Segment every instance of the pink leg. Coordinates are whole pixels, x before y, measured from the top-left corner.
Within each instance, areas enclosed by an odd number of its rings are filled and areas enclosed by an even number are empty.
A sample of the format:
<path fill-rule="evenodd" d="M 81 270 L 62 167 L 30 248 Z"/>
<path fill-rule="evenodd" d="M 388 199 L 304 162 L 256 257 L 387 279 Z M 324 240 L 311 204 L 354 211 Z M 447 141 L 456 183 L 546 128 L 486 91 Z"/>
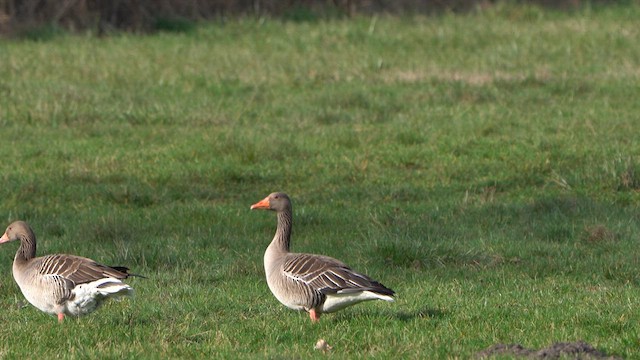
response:
<path fill-rule="evenodd" d="M 63 322 L 65 316 L 64 313 L 59 313 L 57 314 L 58 320 L 58 322 L 61 323 Z"/>
<path fill-rule="evenodd" d="M 310 317 L 313 323 L 314 322 L 318 322 L 320 318 L 321 314 L 314 309 L 311 309 L 309 312 Z"/>

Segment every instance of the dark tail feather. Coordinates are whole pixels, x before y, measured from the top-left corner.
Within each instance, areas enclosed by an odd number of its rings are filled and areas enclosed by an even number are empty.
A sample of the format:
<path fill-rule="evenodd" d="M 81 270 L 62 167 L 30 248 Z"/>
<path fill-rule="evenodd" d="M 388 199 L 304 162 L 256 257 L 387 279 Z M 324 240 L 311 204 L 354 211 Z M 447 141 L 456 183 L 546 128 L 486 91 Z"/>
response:
<path fill-rule="evenodd" d="M 139 274 L 129 273 L 129 268 L 122 266 L 109 266 L 113 269 L 127 275 L 127 277 L 138 277 L 147 279 L 146 278 L 148 277 Z"/>
<path fill-rule="evenodd" d="M 395 296 L 395 291 L 391 289 L 386 287 L 380 283 L 376 282 L 375 285 L 378 285 L 372 290 L 375 292 L 384 295 L 393 296 L 391 297 Z"/>

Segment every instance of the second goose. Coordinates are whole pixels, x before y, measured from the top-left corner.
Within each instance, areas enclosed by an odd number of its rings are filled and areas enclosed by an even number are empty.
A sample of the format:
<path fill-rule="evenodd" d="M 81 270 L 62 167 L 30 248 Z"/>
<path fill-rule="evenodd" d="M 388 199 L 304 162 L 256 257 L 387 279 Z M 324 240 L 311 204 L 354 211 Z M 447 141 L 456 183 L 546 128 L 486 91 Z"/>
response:
<path fill-rule="evenodd" d="M 320 255 L 290 252 L 290 241 L 292 225 L 292 208 L 290 198 L 284 193 L 273 193 L 257 203 L 252 205 L 251 209 L 263 209 L 275 211 L 277 215 L 277 227 L 275 235 L 264 255 L 264 264 L 267 283 L 274 296 L 284 305 L 295 310 L 303 310 L 308 312 L 312 321 L 318 321 L 322 313 L 330 313 L 363 301 L 374 300 L 394 301 L 394 291 L 369 277 L 353 270 L 342 262 L 333 258 Z"/>

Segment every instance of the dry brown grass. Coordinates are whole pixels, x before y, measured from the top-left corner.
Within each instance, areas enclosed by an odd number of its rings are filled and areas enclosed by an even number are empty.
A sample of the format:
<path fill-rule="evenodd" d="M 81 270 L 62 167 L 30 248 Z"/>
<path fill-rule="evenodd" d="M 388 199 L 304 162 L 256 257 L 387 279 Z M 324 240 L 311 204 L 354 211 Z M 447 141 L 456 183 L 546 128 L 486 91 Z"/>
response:
<path fill-rule="evenodd" d="M 511 82 L 518 82 L 533 78 L 534 80 L 541 81 L 548 80 L 551 76 L 547 68 L 536 69 L 532 74 L 521 72 L 491 71 L 492 72 L 462 71 L 434 68 L 426 70 L 409 70 L 398 69 L 395 71 L 389 71 L 382 75 L 382 80 L 387 83 L 412 83 L 428 81 L 460 82 L 476 86 L 482 86 L 504 81 Z"/>

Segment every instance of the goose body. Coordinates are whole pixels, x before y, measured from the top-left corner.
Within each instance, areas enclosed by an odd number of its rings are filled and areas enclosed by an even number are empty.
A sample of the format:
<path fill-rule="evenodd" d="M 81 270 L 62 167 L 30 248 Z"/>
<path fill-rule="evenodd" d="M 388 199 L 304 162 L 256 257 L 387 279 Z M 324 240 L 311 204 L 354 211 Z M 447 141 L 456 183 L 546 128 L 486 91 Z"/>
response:
<path fill-rule="evenodd" d="M 278 220 L 276 233 L 264 255 L 264 264 L 267 283 L 272 293 L 283 305 L 295 310 L 301 310 L 309 312 L 312 321 L 318 321 L 322 313 L 331 313 L 360 302 L 371 300 L 394 301 L 394 291 L 388 288 L 364 274 L 355 271 L 341 261 L 327 256 L 312 254 L 290 252 L 289 247 L 292 224 L 292 209 L 289 197 L 283 193 L 272 193 L 261 201 L 251 206 L 251 209 L 264 209 L 276 211 Z"/>
<path fill-rule="evenodd" d="M 73 316 L 81 316 L 93 312 L 106 300 L 113 297 L 128 296 L 133 295 L 133 288 L 121 281 L 131 275 L 126 267 L 112 267 L 100 264 L 88 258 L 63 254 L 48 255 L 36 258 L 36 237 L 29 225 L 21 221 L 16 221 L 8 226 L 5 232 L 0 239 L 0 243 L 20 240 L 21 244 L 16 254 L 13 265 L 13 276 L 27 301 L 43 312 L 56 315 L 61 323 L 66 315 Z"/>

